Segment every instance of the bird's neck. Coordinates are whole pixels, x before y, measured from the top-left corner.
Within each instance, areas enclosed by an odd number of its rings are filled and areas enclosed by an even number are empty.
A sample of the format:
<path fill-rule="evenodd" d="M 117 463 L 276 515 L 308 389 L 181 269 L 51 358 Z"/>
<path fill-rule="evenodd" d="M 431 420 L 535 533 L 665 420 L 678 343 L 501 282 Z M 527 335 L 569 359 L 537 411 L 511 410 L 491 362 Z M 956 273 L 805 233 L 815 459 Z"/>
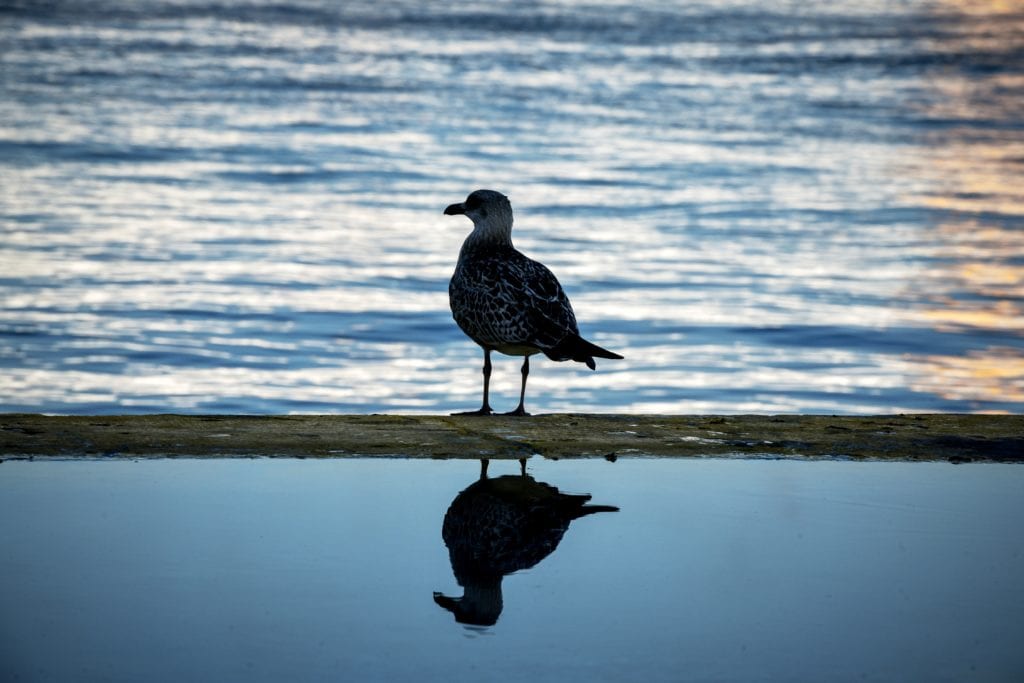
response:
<path fill-rule="evenodd" d="M 474 224 L 474 229 L 464 242 L 463 249 L 478 250 L 489 250 L 507 248 L 512 248 L 511 229 L 511 222 L 499 221 L 481 221 Z"/>

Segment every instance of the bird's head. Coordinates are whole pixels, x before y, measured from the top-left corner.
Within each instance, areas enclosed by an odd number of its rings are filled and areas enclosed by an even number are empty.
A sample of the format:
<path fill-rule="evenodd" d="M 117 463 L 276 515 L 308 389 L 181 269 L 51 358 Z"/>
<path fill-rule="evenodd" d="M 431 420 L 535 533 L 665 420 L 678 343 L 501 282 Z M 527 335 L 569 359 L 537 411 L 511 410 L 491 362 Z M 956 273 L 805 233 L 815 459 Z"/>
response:
<path fill-rule="evenodd" d="M 460 598 L 446 596 L 439 592 L 434 592 L 433 597 L 436 604 L 452 613 L 458 623 L 475 626 L 493 626 L 498 620 L 503 608 L 503 602 L 500 582 L 499 578 L 497 585 L 484 588 L 471 586 L 466 588 L 464 596 Z"/>
<path fill-rule="evenodd" d="M 444 215 L 454 215 L 463 214 L 470 218 L 474 225 L 474 234 L 477 238 L 489 241 L 505 242 L 510 243 L 513 218 L 511 204 L 506 196 L 493 190 L 479 189 L 470 193 L 464 202 L 449 205 L 444 211 Z"/>

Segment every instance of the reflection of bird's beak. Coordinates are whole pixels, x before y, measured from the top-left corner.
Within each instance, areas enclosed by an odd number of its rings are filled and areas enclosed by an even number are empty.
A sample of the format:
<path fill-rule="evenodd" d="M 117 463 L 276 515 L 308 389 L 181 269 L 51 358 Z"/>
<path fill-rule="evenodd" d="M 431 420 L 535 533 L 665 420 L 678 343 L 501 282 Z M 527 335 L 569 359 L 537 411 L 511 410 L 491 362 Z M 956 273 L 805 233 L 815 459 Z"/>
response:
<path fill-rule="evenodd" d="M 452 215 L 465 214 L 465 209 L 463 203 L 455 203 L 457 204 L 452 204 L 445 208 L 444 213 L 446 215 Z"/>
<path fill-rule="evenodd" d="M 454 612 L 458 604 L 458 600 L 444 595 L 439 592 L 433 592 L 433 598 L 436 604 L 449 611 Z"/>

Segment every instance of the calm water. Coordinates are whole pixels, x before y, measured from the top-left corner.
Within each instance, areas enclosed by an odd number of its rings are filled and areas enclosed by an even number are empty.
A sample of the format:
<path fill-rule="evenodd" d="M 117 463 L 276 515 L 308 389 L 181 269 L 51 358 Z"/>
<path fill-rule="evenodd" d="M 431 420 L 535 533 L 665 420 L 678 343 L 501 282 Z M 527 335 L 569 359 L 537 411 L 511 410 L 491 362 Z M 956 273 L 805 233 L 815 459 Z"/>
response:
<path fill-rule="evenodd" d="M 1024 411 L 1024 12 L 1013 2 L 839 0 L 831 3 L 737 0 L 721 2 L 468 2 L 382 2 L 30 1 L 4 2 L 0 18 L 0 409 L 63 412 L 444 412 L 478 406 L 480 351 L 450 321 L 445 287 L 469 221 L 440 215 L 443 207 L 481 186 L 504 191 L 517 209 L 516 245 L 555 270 L 574 302 L 585 336 L 628 357 L 588 369 L 543 361 L 535 364 L 527 406 L 535 411 L 742 412 Z M 499 361 L 493 385 L 496 409 L 512 409 L 517 398 L 518 361 Z"/>
<path fill-rule="evenodd" d="M 218 681 L 566 681 L 1020 681 L 1024 671 L 1024 541 L 1016 521 L 1024 515 L 1024 467 L 1000 465 L 693 460 L 533 461 L 527 470 L 532 479 L 621 509 L 576 519 L 534 567 L 496 578 L 502 599 L 490 626 L 461 625 L 432 595 L 462 596 L 441 532 L 447 509 L 479 476 L 474 461 L 341 460 L 173 460 L 130 462 L 5 462 L 0 468 L 0 677 L 5 680 Z M 516 462 L 491 462 L 491 482 L 519 480 Z"/>

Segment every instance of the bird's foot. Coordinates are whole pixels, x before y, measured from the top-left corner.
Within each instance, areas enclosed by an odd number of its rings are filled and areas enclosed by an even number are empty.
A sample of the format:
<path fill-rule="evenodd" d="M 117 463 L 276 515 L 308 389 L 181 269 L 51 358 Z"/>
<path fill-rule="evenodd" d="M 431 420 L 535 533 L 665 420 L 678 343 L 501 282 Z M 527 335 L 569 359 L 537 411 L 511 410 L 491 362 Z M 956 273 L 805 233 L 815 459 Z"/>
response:
<path fill-rule="evenodd" d="M 501 415 L 510 416 L 530 416 L 530 413 L 526 412 L 523 406 L 519 405 L 515 410 L 503 413 Z"/>
<path fill-rule="evenodd" d="M 479 409 L 474 411 L 458 412 L 450 414 L 453 416 L 484 416 L 493 414 L 492 409 L 488 405 L 484 405 Z"/>

